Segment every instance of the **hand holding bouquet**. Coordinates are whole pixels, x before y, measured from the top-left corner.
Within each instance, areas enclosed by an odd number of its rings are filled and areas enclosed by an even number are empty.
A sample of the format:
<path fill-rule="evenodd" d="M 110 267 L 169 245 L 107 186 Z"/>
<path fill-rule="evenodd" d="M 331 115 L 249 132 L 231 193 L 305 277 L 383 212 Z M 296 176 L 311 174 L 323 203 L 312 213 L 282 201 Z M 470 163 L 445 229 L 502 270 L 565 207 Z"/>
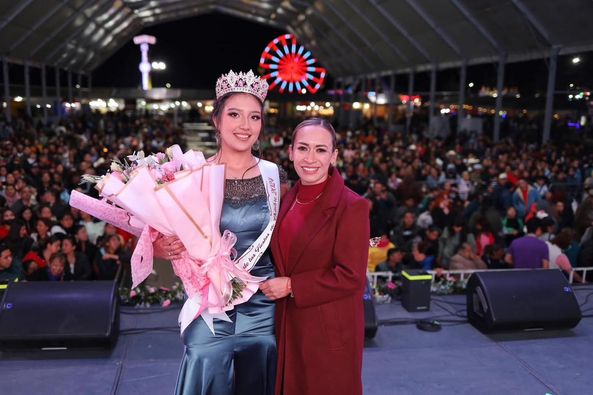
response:
<path fill-rule="evenodd" d="M 141 152 L 128 156 L 125 161 L 114 160 L 110 172 L 103 176 L 84 176 L 84 181 L 95 182 L 104 201 L 96 200 L 74 191 L 71 198 L 71 205 L 140 236 L 131 260 L 133 287 L 145 280 L 152 270 L 153 262 L 153 243 L 160 234 L 179 237 L 186 249 L 181 258 L 172 261 L 174 271 L 181 279 L 189 298 L 181 313 L 181 330 L 201 314 L 213 332 L 212 318 L 229 319 L 224 312 L 249 299 L 257 291 L 259 283 L 265 278 L 251 276 L 244 266 L 235 264 L 236 252 L 233 247 L 237 237 L 226 229 L 221 236 L 219 227 L 224 195 L 224 165 L 211 164 L 206 161 L 202 153 L 191 150 L 183 153 L 178 145 L 174 145 L 162 153 L 146 156 Z"/>

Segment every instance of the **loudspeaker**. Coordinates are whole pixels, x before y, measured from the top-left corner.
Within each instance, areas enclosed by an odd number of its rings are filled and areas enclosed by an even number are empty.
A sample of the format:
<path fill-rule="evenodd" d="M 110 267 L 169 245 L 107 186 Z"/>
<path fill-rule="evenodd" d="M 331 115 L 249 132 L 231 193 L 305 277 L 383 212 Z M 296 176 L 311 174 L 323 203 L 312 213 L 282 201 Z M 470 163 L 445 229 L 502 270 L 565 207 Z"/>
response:
<path fill-rule="evenodd" d="M 466 290 L 468 319 L 471 324 L 484 332 L 499 330 L 528 330 L 570 328 L 575 327 L 581 319 L 581 313 L 579 305 L 573 290 L 561 270 L 516 270 L 507 271 L 489 271 L 473 273 L 469 279 Z"/>
<path fill-rule="evenodd" d="M 365 338 L 371 339 L 374 338 L 377 332 L 379 323 L 378 322 L 373 295 L 371 289 L 372 289 L 367 278 L 367 283 L 363 297 L 364 314 L 365 324 Z"/>
<path fill-rule="evenodd" d="M 25 282 L 11 283 L 4 293 L 0 306 L 0 344 L 3 348 L 18 347 L 30 347 L 53 348 L 84 346 L 97 347 L 110 347 L 114 345 L 119 333 L 119 298 L 117 294 L 117 283 L 113 281 L 80 281 L 76 282 Z"/>
<path fill-rule="evenodd" d="M 402 273 L 402 305 L 407 311 L 411 312 L 426 311 L 430 310 L 431 289 L 432 275 L 421 271 L 411 271 L 409 272 L 404 270 Z"/>

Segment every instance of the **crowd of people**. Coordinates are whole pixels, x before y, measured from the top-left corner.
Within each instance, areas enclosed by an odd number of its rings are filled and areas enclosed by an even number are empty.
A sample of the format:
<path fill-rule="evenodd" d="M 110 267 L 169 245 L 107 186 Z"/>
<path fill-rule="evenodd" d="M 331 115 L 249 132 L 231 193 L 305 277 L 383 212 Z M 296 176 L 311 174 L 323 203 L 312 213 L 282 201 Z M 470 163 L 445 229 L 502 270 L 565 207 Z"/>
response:
<path fill-rule="evenodd" d="M 371 206 L 371 235 L 382 238 L 377 246 L 369 250 L 368 271 L 391 271 L 398 274 L 402 269 L 432 270 L 441 268 L 451 270 L 521 268 L 559 268 L 568 274 L 576 267 L 593 267 L 593 239 L 591 229 L 593 222 L 593 156 L 591 150 L 580 144 L 550 142 L 540 147 L 524 135 L 494 143 L 487 136 L 463 135 L 453 139 L 427 138 L 420 133 L 408 136 L 367 126 L 357 130 L 340 129 L 339 147 L 342 155 L 338 166 L 348 186 L 368 200 Z M 288 145 L 287 133 L 279 131 L 271 140 L 267 158 L 285 166 L 291 177 L 288 159 L 282 149 Z M 529 253 L 533 248 L 541 250 L 541 256 Z M 580 276 L 575 272 L 574 279 L 580 281 Z"/>
<path fill-rule="evenodd" d="M 368 271 L 389 270 L 398 273 L 403 269 L 474 269 L 520 267 L 557 267 L 568 273 L 575 267 L 593 266 L 593 239 L 590 227 L 593 222 L 593 154 L 582 145 L 550 143 L 540 146 L 518 137 L 494 143 L 486 137 L 474 135 L 445 140 L 385 131 L 368 125 L 355 130 L 337 127 L 339 155 L 337 166 L 348 187 L 367 199 L 371 207 L 371 235 L 381 237 L 379 244 L 369 250 Z M 113 158 L 122 158 L 135 151 L 158 152 L 173 144 L 184 146 L 183 131 L 173 125 L 170 118 L 154 116 L 130 116 L 123 113 L 74 115 L 50 127 L 18 119 L 10 125 L 0 125 L 0 208 L 0 280 L 65 280 L 114 279 L 120 265 L 125 273 L 134 241 L 133 237 L 68 205 L 70 192 L 76 188 L 96 197 L 97 193 L 91 185 L 80 184 L 81 174 L 104 174 Z M 287 155 L 291 129 L 286 128 L 269 129 L 262 145 L 262 157 L 279 164 L 287 171 L 289 180 L 298 179 Z M 537 247 L 543 252 L 538 260 L 522 251 Z"/>
<path fill-rule="evenodd" d="M 124 114 L 84 114 L 64 119 L 54 126 L 36 124 L 21 118 L 10 124 L 0 122 L 0 282 L 28 280 L 32 281 L 113 280 L 120 271 L 122 280 L 129 283 L 129 262 L 134 241 L 132 236 L 68 205 L 71 190 L 77 189 L 97 198 L 97 191 L 89 184 L 81 184 L 82 174 L 103 174 L 108 171 L 113 158 L 122 158 L 136 151 L 162 151 L 171 144 L 184 144 L 182 132 L 167 118 L 143 117 L 129 117 Z"/>

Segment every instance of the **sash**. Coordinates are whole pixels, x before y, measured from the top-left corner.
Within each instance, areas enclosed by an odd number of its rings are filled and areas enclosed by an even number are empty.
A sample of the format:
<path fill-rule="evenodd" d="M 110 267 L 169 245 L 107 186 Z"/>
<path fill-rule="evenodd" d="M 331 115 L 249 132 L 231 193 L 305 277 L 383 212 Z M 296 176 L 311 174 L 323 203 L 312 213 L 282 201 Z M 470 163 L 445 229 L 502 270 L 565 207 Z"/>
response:
<path fill-rule="evenodd" d="M 248 271 L 257 263 L 268 247 L 278 218 L 280 202 L 280 186 L 278 166 L 271 162 L 260 159 L 258 165 L 264 184 L 266 192 L 269 211 L 270 215 L 270 219 L 266 227 L 260 235 L 255 241 L 239 258 L 235 260 L 234 264 Z M 200 316 L 203 318 L 211 332 L 214 334 L 213 320 L 216 318 L 224 321 L 231 322 L 230 318 L 224 312 L 212 314 L 201 308 L 201 298 L 199 294 L 187 299 L 179 313 L 178 322 L 182 333 L 193 320 Z"/>
<path fill-rule="evenodd" d="M 258 261 L 266 250 L 269 245 L 274 228 L 278 217 L 280 200 L 279 193 L 279 174 L 277 165 L 265 160 L 260 160 L 258 164 L 259 169 L 264 182 L 267 198 L 268 207 L 270 212 L 270 221 L 264 230 L 252 245 L 237 259 L 236 264 L 249 272 Z"/>

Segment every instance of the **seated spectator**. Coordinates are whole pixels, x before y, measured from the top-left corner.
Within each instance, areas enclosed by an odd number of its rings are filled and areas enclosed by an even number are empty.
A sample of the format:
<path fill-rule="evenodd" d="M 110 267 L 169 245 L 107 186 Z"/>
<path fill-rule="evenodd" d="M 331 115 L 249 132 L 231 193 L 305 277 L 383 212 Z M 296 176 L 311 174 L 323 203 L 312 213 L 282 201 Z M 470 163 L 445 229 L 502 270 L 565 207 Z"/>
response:
<path fill-rule="evenodd" d="M 41 259 L 45 264 L 46 267 L 51 257 L 52 256 L 57 253 L 61 251 L 61 236 L 53 235 L 46 239 L 41 242 L 38 247 L 36 251 L 34 251 Z"/>
<path fill-rule="evenodd" d="M 563 251 L 568 258 L 573 268 L 578 266 L 578 259 L 581 247 L 579 242 L 577 233 L 576 233 L 575 229 L 571 228 L 565 228 L 562 230 L 570 235 L 570 242 L 568 247 Z"/>
<path fill-rule="evenodd" d="M 0 219 L 0 241 L 5 240 L 8 236 L 10 231 L 11 223 L 15 220 L 15 216 L 14 214 L 10 209 L 4 208 L 2 212 L 2 216 Z"/>
<path fill-rule="evenodd" d="M 22 268 L 18 263 L 13 260 L 13 256 L 11 251 L 7 244 L 3 243 L 0 243 L 0 283 L 16 281 L 20 280 L 24 278 Z"/>
<path fill-rule="evenodd" d="M 557 233 L 561 231 L 566 228 L 570 228 L 574 222 L 574 215 L 572 209 L 570 205 L 566 205 L 564 201 L 560 200 L 555 203 L 553 210 L 553 218 L 556 223 L 556 231 Z"/>
<path fill-rule="evenodd" d="M 472 245 L 472 249 L 475 251 L 476 247 L 475 242 L 474 235 L 466 231 L 465 222 L 462 217 L 457 217 L 451 226 L 446 228 L 445 229 L 439 239 L 439 256 L 438 261 L 440 266 L 444 268 L 448 268 L 450 259 L 456 252 L 462 244 L 466 242 Z"/>
<path fill-rule="evenodd" d="M 427 243 L 426 255 L 434 256 L 435 260 L 435 264 L 437 258 L 439 254 L 439 244 L 440 230 L 437 226 L 431 225 L 424 232 L 423 238 L 421 239 Z"/>
<path fill-rule="evenodd" d="M 37 219 L 35 214 L 31 207 L 25 207 L 20 213 L 19 217 L 26 227 L 29 235 L 31 235 L 36 230 L 35 228 Z"/>
<path fill-rule="evenodd" d="M 427 250 L 429 246 L 425 241 L 421 241 L 414 245 L 411 254 L 406 257 L 405 265 L 407 269 L 420 269 L 425 271 L 433 269 L 435 260 L 435 256 L 427 255 Z"/>
<path fill-rule="evenodd" d="M 546 178 L 543 176 L 538 176 L 535 183 L 533 187 L 537 192 L 539 196 L 540 199 L 543 199 L 548 191 L 549 190 L 547 185 L 546 184 Z"/>
<path fill-rule="evenodd" d="M 91 266 L 85 254 L 76 251 L 76 242 L 74 236 L 66 235 L 62 241 L 62 252 L 65 256 L 66 260 L 65 280 L 70 280 L 77 281 L 84 280 L 91 280 L 92 272 Z"/>
<path fill-rule="evenodd" d="M 50 209 L 54 218 L 62 218 L 67 210 L 67 206 L 57 197 L 56 191 L 52 188 L 47 190 L 42 194 L 41 199 L 41 203 L 47 205 Z"/>
<path fill-rule="evenodd" d="M 381 236 L 380 240 L 376 246 L 370 246 L 368 253 L 368 265 L 367 269 L 370 273 L 376 271 L 376 267 L 379 263 L 384 262 L 387 258 L 389 250 L 396 246 L 389 240 L 388 236 L 385 234 Z"/>
<path fill-rule="evenodd" d="M 520 179 L 517 188 L 513 194 L 512 199 L 513 205 L 515 208 L 520 219 L 521 218 L 525 218 L 529 211 L 532 206 L 538 202 L 539 198 L 538 192 L 533 187 L 529 185 L 525 179 Z"/>
<path fill-rule="evenodd" d="M 416 219 L 415 214 L 411 211 L 407 211 L 403 216 L 402 223 L 393 230 L 390 235 L 396 246 L 406 253 L 410 253 L 412 249 L 413 242 L 415 238 L 419 233 L 419 229 L 416 224 Z"/>
<path fill-rule="evenodd" d="M 387 256 L 387 260 L 377 265 L 376 270 L 378 272 L 390 272 L 396 274 L 397 279 L 403 267 L 403 261 L 404 255 L 400 249 L 395 247 L 388 250 Z"/>
<path fill-rule="evenodd" d="M 562 232 L 555 237 L 552 241 L 545 241 L 548 247 L 550 268 L 562 270 L 568 277 L 573 270 L 573 269 L 568 258 L 563 252 L 570 246 L 571 240 L 571 234 L 568 232 Z M 575 272 L 573 274 L 573 278 L 575 282 L 582 282 L 582 278 L 579 273 Z"/>
<path fill-rule="evenodd" d="M 85 255 L 89 263 L 94 262 L 98 249 L 95 244 L 89 241 L 88 233 L 87 232 L 86 227 L 82 225 L 78 225 L 75 230 L 75 237 L 77 242 L 76 247 L 77 251 Z"/>
<path fill-rule="evenodd" d="M 67 211 L 60 220 L 59 223 L 54 225 L 51 229 L 51 234 L 61 233 L 61 234 L 74 236 L 74 221 L 73 217 L 71 213 Z"/>
<path fill-rule="evenodd" d="M 122 248 L 120 236 L 116 234 L 106 236 L 103 246 L 95 258 L 94 265 L 98 280 L 115 280 L 119 268 L 123 265 L 129 265 L 130 255 Z M 121 270 L 125 272 L 127 271 L 124 266 Z"/>
<path fill-rule="evenodd" d="M 471 181 L 469 172 L 464 171 L 461 177 L 457 179 L 457 186 L 459 197 L 463 202 L 467 201 L 468 197 L 472 193 L 474 189 L 474 185 Z"/>
<path fill-rule="evenodd" d="M 81 211 L 80 214 L 82 220 L 81 224 L 84 225 L 87 231 L 90 242 L 98 246 L 98 239 L 104 232 L 106 223 L 102 221 L 95 220 L 92 216 L 85 212 Z"/>
<path fill-rule="evenodd" d="M 484 251 L 482 258 L 486 264 L 489 269 L 508 269 L 508 266 L 505 261 L 505 248 L 503 244 L 495 243 L 497 244 L 487 246 Z"/>
<path fill-rule="evenodd" d="M 11 225 L 9 235 L 5 241 L 13 252 L 13 256 L 16 261 L 20 263 L 25 255 L 32 249 L 33 244 L 33 240 L 29 237 L 27 229 L 23 222 L 16 219 Z"/>
<path fill-rule="evenodd" d="M 493 233 L 490 229 L 490 225 L 485 218 L 480 216 L 476 221 L 474 227 L 474 237 L 476 244 L 476 254 L 481 257 L 483 253 L 486 246 L 491 245 L 495 243 L 495 237 Z"/>
<path fill-rule="evenodd" d="M 540 220 L 540 224 L 542 231 L 542 233 L 539 238 L 544 241 L 549 241 L 553 238 L 555 225 L 555 223 L 551 216 L 544 212 L 537 212 L 537 216 Z"/>
<path fill-rule="evenodd" d="M 395 199 L 393 196 L 381 182 L 375 181 L 365 196 L 370 203 L 370 217 L 371 235 L 379 235 L 387 232 L 393 226 L 392 221 L 394 215 Z"/>
<path fill-rule="evenodd" d="M 48 264 L 34 251 L 30 251 L 24 256 L 22 261 L 23 271 L 24 276 L 26 281 L 36 281 L 45 280 L 47 277 L 46 269 Z"/>
<path fill-rule="evenodd" d="M 33 247 L 39 249 L 42 244 L 49 239 L 51 235 L 50 233 L 51 225 L 52 227 L 51 221 L 45 218 L 39 218 L 36 222 L 35 228 L 35 232 L 30 235 L 34 242 Z"/>
<path fill-rule="evenodd" d="M 118 229 L 114 226 L 112 224 L 106 223 L 105 222 L 104 230 L 103 234 L 97 238 L 96 246 L 101 246 L 105 244 L 108 238 L 113 235 L 117 235 L 119 237 L 120 241 L 120 245 L 125 248 L 125 243 L 123 237 L 118 233 Z"/>
<path fill-rule="evenodd" d="M 19 214 L 26 208 L 33 209 L 35 208 L 35 201 L 33 198 L 33 192 L 31 186 L 24 186 L 19 193 L 20 197 L 10 208 L 14 213 Z"/>
<path fill-rule="evenodd" d="M 502 219 L 504 241 L 507 246 L 511 244 L 511 242 L 517 238 L 521 237 L 524 233 L 523 232 L 524 225 L 522 219 L 517 217 L 517 213 L 515 207 L 509 207 L 506 212 L 506 216 Z"/>
<path fill-rule="evenodd" d="M 505 260 L 509 266 L 516 268 L 534 269 L 539 268 L 549 268 L 549 254 L 547 244 L 538 238 L 542 233 L 539 218 L 533 218 L 527 222 L 527 230 L 528 234 L 513 241 L 510 246 L 507 254 Z"/>
<path fill-rule="evenodd" d="M 49 263 L 46 276 L 46 281 L 56 281 L 61 282 L 65 281 L 66 277 L 66 272 L 65 268 L 66 264 L 66 256 L 62 253 L 59 252 L 52 255 L 49 259 Z"/>
<path fill-rule="evenodd" d="M 440 229 L 444 229 L 452 224 L 454 217 L 451 207 L 451 201 L 447 192 L 442 192 L 437 195 L 435 199 L 430 205 L 430 215 L 433 221 L 432 224 L 436 226 Z"/>
<path fill-rule="evenodd" d="M 5 206 L 10 207 L 16 203 L 20 198 L 20 197 L 15 187 L 15 185 L 9 184 L 7 185 L 6 185 L 2 194 L 5 200 Z"/>
<path fill-rule="evenodd" d="M 487 266 L 484 262 L 474 251 L 470 243 L 464 242 L 459 248 L 457 254 L 451 257 L 449 268 L 451 270 L 472 270 L 487 269 Z"/>
<path fill-rule="evenodd" d="M 40 218 L 46 219 L 52 223 L 52 224 L 56 222 L 56 218 L 51 209 L 47 204 L 40 204 L 37 208 L 37 217 Z"/>

